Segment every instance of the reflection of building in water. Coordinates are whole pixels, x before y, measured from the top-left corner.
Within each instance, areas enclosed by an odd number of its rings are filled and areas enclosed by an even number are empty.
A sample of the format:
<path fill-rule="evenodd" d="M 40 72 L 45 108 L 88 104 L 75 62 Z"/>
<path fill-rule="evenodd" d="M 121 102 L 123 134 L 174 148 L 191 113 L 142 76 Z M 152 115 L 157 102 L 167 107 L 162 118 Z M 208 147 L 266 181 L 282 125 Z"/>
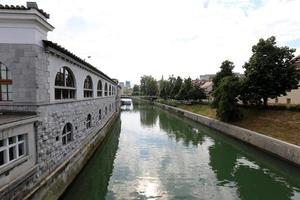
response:
<path fill-rule="evenodd" d="M 105 199 L 105 196 L 107 193 L 109 181 L 112 174 L 115 157 L 118 149 L 119 143 L 119 139 L 121 128 L 121 122 L 120 117 L 116 122 L 114 126 L 109 135 L 100 147 L 94 154 L 94 155 L 76 179 L 60 199 L 66 200 L 83 199 Z M 81 194 L 83 196 L 77 196 Z M 79 190 L 80 192 L 75 192 Z"/>
<path fill-rule="evenodd" d="M 238 152 L 233 145 L 218 141 L 216 141 L 213 145 L 209 147 L 210 161 L 209 165 L 210 165 L 215 173 L 220 186 L 229 187 L 235 186 L 237 189 L 238 194 L 241 199 L 279 199 L 277 200 L 286 199 L 290 199 L 293 195 L 292 186 L 286 184 L 282 177 L 276 177 L 272 172 L 264 170 L 262 163 L 259 163 L 260 167 L 253 161 L 245 159 L 247 157 L 236 153 Z"/>

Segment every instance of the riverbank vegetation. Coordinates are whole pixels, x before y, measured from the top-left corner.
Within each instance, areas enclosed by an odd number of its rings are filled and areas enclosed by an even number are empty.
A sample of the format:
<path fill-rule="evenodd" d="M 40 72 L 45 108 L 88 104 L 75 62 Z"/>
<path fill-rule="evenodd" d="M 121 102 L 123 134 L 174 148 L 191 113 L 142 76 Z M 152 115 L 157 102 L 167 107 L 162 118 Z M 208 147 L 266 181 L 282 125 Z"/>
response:
<path fill-rule="evenodd" d="M 273 99 L 286 94 L 287 92 L 297 88 L 300 80 L 300 71 L 292 62 L 295 50 L 288 47 L 280 47 L 276 45 L 276 40 L 273 36 L 265 40 L 261 38 L 252 48 L 252 55 L 243 67 L 245 71 L 244 75 L 240 76 L 233 72 L 234 66 L 233 62 L 226 60 L 220 65 L 220 70 L 214 77 L 212 91 L 208 92 L 203 90 L 198 84 L 193 83 L 190 77 L 184 79 L 179 76 L 177 77 L 171 76 L 167 79 L 162 78 L 158 82 L 151 76 L 142 76 L 140 86 L 136 85 L 133 89 L 133 94 L 137 95 L 152 96 L 158 96 L 158 102 L 181 108 L 196 113 L 221 120 L 289 142 L 300 145 L 300 111 L 300 106 L 288 106 L 284 105 L 280 106 L 268 106 L 268 99 Z"/>

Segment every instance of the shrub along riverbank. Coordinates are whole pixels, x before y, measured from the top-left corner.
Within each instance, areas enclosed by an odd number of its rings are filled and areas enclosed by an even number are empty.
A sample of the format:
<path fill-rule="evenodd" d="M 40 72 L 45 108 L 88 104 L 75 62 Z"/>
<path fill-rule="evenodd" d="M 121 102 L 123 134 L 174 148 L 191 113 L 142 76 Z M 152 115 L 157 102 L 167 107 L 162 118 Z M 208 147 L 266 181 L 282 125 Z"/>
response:
<path fill-rule="evenodd" d="M 286 108 L 286 107 L 271 106 L 266 108 L 262 108 L 250 107 L 241 106 L 240 109 L 243 116 L 240 120 L 231 123 L 232 124 L 276 138 L 290 143 L 295 144 L 300 146 L 300 110 L 297 111 L 297 107 Z M 206 116 L 212 118 L 216 118 L 216 109 L 211 108 L 211 106 L 207 104 L 187 104 L 172 100 L 158 100 L 158 102 L 173 106 L 195 113 Z"/>

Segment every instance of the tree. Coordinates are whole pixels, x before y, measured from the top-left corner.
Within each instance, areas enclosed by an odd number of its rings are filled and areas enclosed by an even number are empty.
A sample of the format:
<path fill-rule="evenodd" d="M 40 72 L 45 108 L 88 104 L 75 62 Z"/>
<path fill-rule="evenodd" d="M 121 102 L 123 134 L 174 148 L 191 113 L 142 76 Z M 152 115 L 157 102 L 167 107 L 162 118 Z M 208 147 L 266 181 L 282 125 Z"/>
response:
<path fill-rule="evenodd" d="M 217 117 L 221 120 L 226 122 L 231 121 L 233 121 L 239 118 L 240 118 L 240 113 L 237 107 L 237 103 L 238 99 L 237 98 L 240 92 L 240 83 L 238 78 L 234 76 L 227 76 L 223 78 L 222 78 L 214 92 L 215 94 L 215 103 L 217 103 Z"/>
<path fill-rule="evenodd" d="M 180 76 L 179 75 L 176 79 L 176 80 L 173 81 L 173 78 L 172 81 L 169 79 L 172 86 L 171 89 L 170 94 L 170 98 L 175 99 L 176 95 L 178 94 L 180 89 L 182 85 L 182 80 Z"/>
<path fill-rule="evenodd" d="M 229 61 L 230 60 L 227 60 L 223 61 L 220 67 L 221 70 L 219 71 L 213 79 L 213 90 L 218 87 L 219 82 L 225 77 L 227 76 L 231 76 L 234 75 L 233 72 L 234 65 L 233 62 Z"/>
<path fill-rule="evenodd" d="M 167 99 L 169 96 L 169 91 L 170 85 L 168 80 L 164 80 L 162 76 L 162 79 L 160 80 L 159 89 L 159 96 L 164 99 Z"/>
<path fill-rule="evenodd" d="M 189 100 L 190 99 L 196 100 L 205 99 L 206 97 L 206 95 L 203 89 L 198 85 L 193 84 L 192 87 L 188 93 Z"/>
<path fill-rule="evenodd" d="M 141 95 L 140 94 L 140 86 L 136 84 L 133 86 L 133 91 L 132 95 L 137 96 Z"/>
<path fill-rule="evenodd" d="M 267 106 L 268 98 L 275 98 L 282 95 L 286 95 L 286 92 L 296 88 L 297 90 L 300 79 L 300 71 L 290 62 L 296 49 L 291 49 L 288 47 L 280 47 L 276 46 L 276 38 L 273 36 L 265 40 L 261 38 L 258 43 L 252 47 L 252 55 L 249 60 L 243 67 L 245 68 L 245 79 L 242 86 L 243 90 L 241 95 L 241 99 L 244 103 L 261 104 Z"/>
<path fill-rule="evenodd" d="M 177 94 L 175 98 L 181 100 L 187 100 L 189 99 L 189 95 L 188 95 L 190 91 L 192 88 L 192 81 L 190 77 L 186 79 L 185 79 L 183 84 L 182 84 L 178 94 Z"/>
<path fill-rule="evenodd" d="M 228 76 L 232 77 L 235 76 L 233 72 L 234 66 L 233 62 L 229 61 L 230 60 L 227 60 L 223 61 L 220 67 L 220 70 L 213 79 L 213 88 L 212 93 L 214 97 L 214 99 L 212 103 L 212 107 L 217 108 L 219 103 L 219 99 L 215 97 L 219 94 L 218 93 L 216 90 L 218 87 L 223 78 L 227 77 Z"/>
<path fill-rule="evenodd" d="M 141 77 L 140 84 L 141 82 L 140 86 L 140 90 L 142 94 L 143 95 L 152 96 L 156 96 L 158 93 L 158 88 L 157 81 L 151 76 L 147 76 L 145 75 Z"/>

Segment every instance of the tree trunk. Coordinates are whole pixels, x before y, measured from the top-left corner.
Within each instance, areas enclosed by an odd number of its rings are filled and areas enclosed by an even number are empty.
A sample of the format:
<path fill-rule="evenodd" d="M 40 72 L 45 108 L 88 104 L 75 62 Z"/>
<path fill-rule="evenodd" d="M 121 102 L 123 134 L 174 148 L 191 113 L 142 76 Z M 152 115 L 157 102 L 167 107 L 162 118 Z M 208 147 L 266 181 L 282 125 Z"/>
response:
<path fill-rule="evenodd" d="M 263 103 L 264 107 L 267 107 L 268 103 L 268 98 L 267 97 L 263 97 Z"/>

